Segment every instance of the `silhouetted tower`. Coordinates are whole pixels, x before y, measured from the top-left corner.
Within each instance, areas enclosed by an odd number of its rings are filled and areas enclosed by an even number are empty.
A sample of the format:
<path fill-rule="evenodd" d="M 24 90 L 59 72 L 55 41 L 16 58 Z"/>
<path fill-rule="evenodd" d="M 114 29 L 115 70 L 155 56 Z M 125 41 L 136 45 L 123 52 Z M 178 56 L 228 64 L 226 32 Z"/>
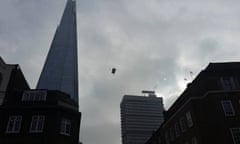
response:
<path fill-rule="evenodd" d="M 148 96 L 143 96 L 125 95 L 123 98 L 120 106 L 121 110 L 121 118 L 122 140 L 122 144 L 144 144 L 151 136 L 153 132 L 159 128 L 164 119 L 163 116 L 163 112 L 164 108 L 163 107 L 162 98 L 160 97 L 156 97 L 155 92 L 153 91 L 143 91 L 142 93 L 147 95 Z"/>
<path fill-rule="evenodd" d="M 77 38 L 76 15 L 76 1 L 68 0 L 67 4 L 60 23 L 57 29 L 53 40 L 44 66 L 37 85 L 37 89 L 41 89 L 58 90 L 66 93 L 70 95 L 71 99 L 73 99 L 78 105 L 78 68 L 77 45 Z"/>

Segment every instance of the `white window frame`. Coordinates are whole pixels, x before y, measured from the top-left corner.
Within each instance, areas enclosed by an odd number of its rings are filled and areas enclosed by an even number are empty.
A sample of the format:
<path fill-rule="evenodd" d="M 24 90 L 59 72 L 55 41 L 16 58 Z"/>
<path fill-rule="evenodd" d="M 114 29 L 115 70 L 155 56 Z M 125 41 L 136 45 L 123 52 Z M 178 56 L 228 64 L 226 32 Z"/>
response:
<path fill-rule="evenodd" d="M 28 130 L 32 133 L 39 133 L 43 132 L 44 127 L 45 117 L 44 115 L 34 115 L 33 117 L 32 115 L 31 125 L 30 126 L 30 130 Z"/>
<path fill-rule="evenodd" d="M 70 136 L 71 132 L 71 120 L 69 119 L 64 118 L 61 120 L 60 133 L 60 134 L 68 136 Z"/>
<path fill-rule="evenodd" d="M 230 128 L 230 130 L 234 144 L 239 144 L 240 142 L 240 128 L 239 127 L 237 128 Z"/>
<path fill-rule="evenodd" d="M 19 133 L 21 128 L 22 116 L 20 115 L 16 115 L 14 116 L 10 116 L 9 119 L 6 131 L 6 133 Z"/>
<path fill-rule="evenodd" d="M 193 126 L 193 122 L 192 118 L 191 113 L 189 110 L 186 114 L 187 125 L 189 128 Z"/>
<path fill-rule="evenodd" d="M 232 105 L 232 104 L 231 100 L 222 100 L 221 102 L 222 106 L 225 116 L 235 116 L 235 111 Z"/>

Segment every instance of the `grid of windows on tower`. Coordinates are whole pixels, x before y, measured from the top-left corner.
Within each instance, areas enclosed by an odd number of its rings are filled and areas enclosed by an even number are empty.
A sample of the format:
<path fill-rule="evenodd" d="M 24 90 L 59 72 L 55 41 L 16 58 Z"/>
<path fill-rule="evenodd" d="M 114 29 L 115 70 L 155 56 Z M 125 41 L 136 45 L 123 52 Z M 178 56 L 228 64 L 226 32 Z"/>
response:
<path fill-rule="evenodd" d="M 25 91 L 22 96 L 22 101 L 46 101 L 47 95 L 47 91 Z"/>
<path fill-rule="evenodd" d="M 65 135 L 70 136 L 71 126 L 71 121 L 68 119 L 64 119 L 66 118 L 62 119 L 61 124 L 60 130 L 60 134 L 61 134 Z"/>

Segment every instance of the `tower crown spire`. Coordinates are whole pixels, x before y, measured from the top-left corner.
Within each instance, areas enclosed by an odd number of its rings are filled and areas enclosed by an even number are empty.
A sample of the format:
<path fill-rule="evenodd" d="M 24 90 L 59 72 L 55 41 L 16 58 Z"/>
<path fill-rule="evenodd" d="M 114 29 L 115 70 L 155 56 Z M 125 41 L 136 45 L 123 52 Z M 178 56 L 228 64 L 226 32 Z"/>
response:
<path fill-rule="evenodd" d="M 47 57 L 42 71 L 37 85 L 37 89 L 59 90 L 66 93 L 70 95 L 71 99 L 73 99 L 78 106 L 78 70 L 77 43 L 77 39 L 76 16 L 76 0 L 68 0 L 60 23 L 56 31 Z"/>

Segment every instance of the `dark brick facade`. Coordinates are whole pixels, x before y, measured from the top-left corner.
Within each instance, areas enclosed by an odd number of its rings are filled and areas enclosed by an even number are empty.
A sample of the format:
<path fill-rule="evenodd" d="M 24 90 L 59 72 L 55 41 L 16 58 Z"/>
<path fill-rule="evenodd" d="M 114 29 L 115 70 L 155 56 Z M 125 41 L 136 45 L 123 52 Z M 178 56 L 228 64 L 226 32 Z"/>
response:
<path fill-rule="evenodd" d="M 0 143 L 7 144 L 25 143 L 46 144 L 77 144 L 79 140 L 79 136 L 80 120 L 81 115 L 71 101 L 68 95 L 58 91 L 47 91 L 46 101 L 22 101 L 22 92 L 17 92 L 13 95 L 14 99 L 3 104 L 1 108 Z M 35 133 L 30 131 L 30 127 L 32 119 L 32 117 L 37 115 L 41 115 L 45 117 L 44 125 L 42 130 L 44 131 Z M 8 133 L 7 130 L 8 125 L 10 116 L 22 116 L 21 125 L 20 131 L 16 133 Z M 60 134 L 61 122 L 63 118 L 71 120 L 70 133 L 71 134 L 67 135 Z M 40 90 L 35 90 L 33 91 L 37 92 Z"/>
<path fill-rule="evenodd" d="M 234 63 L 210 63 L 207 68 L 200 73 L 196 78 L 186 89 L 169 109 L 169 110 L 165 112 L 165 121 L 157 131 L 151 137 L 146 144 L 211 144 L 215 143 L 222 144 L 240 144 L 240 102 L 239 104 L 240 96 L 240 89 L 239 85 L 240 81 L 240 63 L 236 62 Z"/>
<path fill-rule="evenodd" d="M 79 144 L 79 134 L 80 126 L 81 114 L 78 110 L 78 104 L 71 99 L 69 95 L 59 91 L 49 90 L 38 90 L 40 89 L 30 90 L 30 89 L 18 65 L 11 65 L 5 64 L 0 57 L 0 72 L 2 79 L 1 78 L 0 88 L 3 88 L 0 92 L 2 100 L 0 104 L 0 144 L 68 144 Z M 6 69 L 10 69 L 7 72 Z"/>

